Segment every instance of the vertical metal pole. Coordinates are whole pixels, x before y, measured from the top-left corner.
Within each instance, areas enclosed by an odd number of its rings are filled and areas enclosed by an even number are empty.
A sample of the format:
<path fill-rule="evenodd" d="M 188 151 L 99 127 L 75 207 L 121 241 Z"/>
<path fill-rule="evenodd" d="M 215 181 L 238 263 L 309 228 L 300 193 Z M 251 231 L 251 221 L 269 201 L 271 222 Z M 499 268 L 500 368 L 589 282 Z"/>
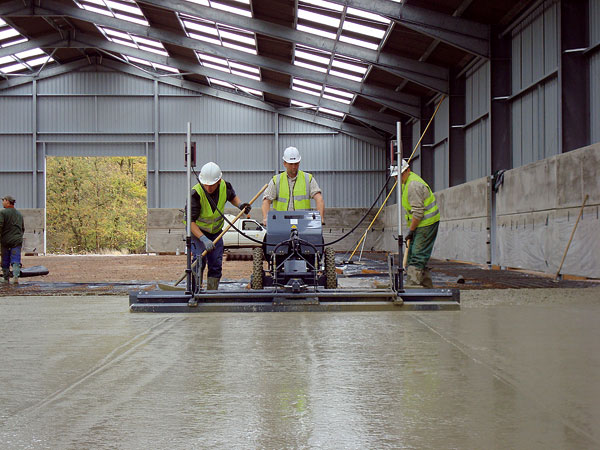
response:
<path fill-rule="evenodd" d="M 38 197 L 37 192 L 38 188 L 37 177 L 38 164 L 37 153 L 37 80 L 34 79 L 32 83 L 32 167 L 32 199 L 31 208 L 38 208 Z"/>
<path fill-rule="evenodd" d="M 397 141 L 397 166 L 398 180 L 397 191 L 398 235 L 398 272 L 397 276 L 398 278 L 398 292 L 403 291 L 403 246 L 402 223 L 402 147 L 401 126 L 401 122 L 398 121 L 396 125 L 397 131 L 396 135 Z"/>
<path fill-rule="evenodd" d="M 158 82 L 156 79 L 154 82 L 154 157 L 154 203 L 153 208 L 160 208 L 160 196 L 159 177 L 160 173 L 159 154 L 159 129 L 160 125 L 159 114 L 159 87 Z M 149 161 L 147 157 L 145 161 Z"/>
<path fill-rule="evenodd" d="M 192 273 L 191 264 L 192 257 L 191 252 L 191 188 L 192 190 L 191 181 L 191 166 L 192 162 L 191 153 L 191 122 L 187 122 L 187 145 L 186 149 L 187 171 L 187 188 L 186 233 L 187 263 L 186 276 L 187 274 L 187 285 L 186 294 L 192 294 L 191 287 L 192 289 L 191 271 Z"/>

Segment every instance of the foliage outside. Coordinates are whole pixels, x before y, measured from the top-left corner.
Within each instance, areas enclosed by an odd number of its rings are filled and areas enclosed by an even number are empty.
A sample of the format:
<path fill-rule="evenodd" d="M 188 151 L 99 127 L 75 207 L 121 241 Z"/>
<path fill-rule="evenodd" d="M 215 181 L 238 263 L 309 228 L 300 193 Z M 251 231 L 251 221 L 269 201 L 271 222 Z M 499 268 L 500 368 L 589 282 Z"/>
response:
<path fill-rule="evenodd" d="M 47 181 L 46 205 L 47 245 L 48 253 L 78 254 L 85 253 L 104 253 L 111 250 L 129 253 L 144 253 L 146 242 L 146 198 L 147 194 L 146 177 L 146 162 L 144 157 L 48 157 L 46 161 Z"/>

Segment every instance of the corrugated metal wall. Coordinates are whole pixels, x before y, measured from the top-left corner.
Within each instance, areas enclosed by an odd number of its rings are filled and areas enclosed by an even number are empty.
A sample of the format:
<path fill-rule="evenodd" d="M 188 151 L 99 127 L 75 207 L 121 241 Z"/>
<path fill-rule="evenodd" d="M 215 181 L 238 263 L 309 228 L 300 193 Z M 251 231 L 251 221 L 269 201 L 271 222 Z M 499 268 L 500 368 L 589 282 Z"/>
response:
<path fill-rule="evenodd" d="M 410 150 L 411 154 L 420 138 L 421 134 L 421 130 L 420 121 L 418 120 L 413 123 L 412 128 L 412 145 Z M 411 164 L 413 171 L 420 175 L 421 173 L 421 162 L 422 160 L 420 156 L 421 152 L 421 147 L 419 146 L 415 152 L 415 156 L 414 156 Z"/>
<path fill-rule="evenodd" d="M 557 81 L 559 58 L 559 4 L 555 1 L 546 1 L 522 23 L 513 30 L 512 41 L 512 94 L 514 98 L 511 105 L 512 121 L 512 167 L 516 167 L 558 154 L 560 150 L 558 134 L 559 126 L 559 86 Z"/>
<path fill-rule="evenodd" d="M 486 63 L 467 72 L 466 77 L 465 106 L 465 117 L 466 121 L 465 134 L 465 165 L 466 181 L 474 180 L 485 176 L 491 171 L 490 160 L 491 148 L 488 137 L 489 129 L 489 77 L 490 63 Z"/>
<path fill-rule="evenodd" d="M 186 185 L 183 148 L 186 140 L 187 122 L 191 122 L 192 138 L 197 144 L 198 170 L 206 162 L 213 160 L 221 166 L 225 178 L 232 183 L 242 200 L 248 200 L 277 172 L 283 169 L 280 156 L 287 145 L 297 146 L 302 154 L 302 169 L 313 173 L 321 186 L 327 207 L 370 207 L 386 178 L 385 142 L 378 146 L 315 124 L 246 105 L 225 100 L 118 72 L 100 71 L 96 72 L 74 72 L 0 91 L 0 193 L 12 193 L 19 198 L 21 208 L 44 207 L 45 196 L 44 173 L 46 156 L 146 156 L 148 160 L 148 207 L 175 208 L 184 206 Z M 33 142 L 34 137 L 37 142 L 35 152 Z M 38 169 L 33 180 L 34 166 Z"/>
<path fill-rule="evenodd" d="M 600 48 L 596 48 L 595 52 L 590 57 L 590 105 L 591 143 L 599 142 L 600 140 L 600 113 Z M 600 0 L 589 0 L 589 7 L 590 11 L 589 18 L 589 47 L 600 44 Z"/>
<path fill-rule="evenodd" d="M 437 190 L 441 190 L 449 187 L 449 165 L 448 148 L 449 126 L 449 100 L 447 96 L 440 106 L 433 122 L 434 130 L 434 143 L 432 148 L 425 147 L 423 151 L 433 151 L 434 165 L 434 185 L 432 189 Z M 439 101 L 437 100 L 436 107 Z"/>

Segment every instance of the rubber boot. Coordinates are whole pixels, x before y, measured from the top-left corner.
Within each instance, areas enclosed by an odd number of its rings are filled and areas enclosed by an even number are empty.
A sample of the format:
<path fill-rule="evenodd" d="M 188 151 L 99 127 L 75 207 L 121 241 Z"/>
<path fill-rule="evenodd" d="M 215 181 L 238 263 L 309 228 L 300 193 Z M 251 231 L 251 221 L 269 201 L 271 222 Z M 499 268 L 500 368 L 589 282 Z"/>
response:
<path fill-rule="evenodd" d="M 422 271 L 414 266 L 409 265 L 406 269 L 406 275 L 404 283 L 404 288 L 422 288 L 421 282 L 422 280 Z"/>
<path fill-rule="evenodd" d="M 12 265 L 12 276 L 9 280 L 10 285 L 11 284 L 18 284 L 18 279 L 20 275 L 20 269 L 21 265 L 18 263 L 16 263 Z"/>
<path fill-rule="evenodd" d="M 421 283 L 424 288 L 429 289 L 433 289 L 433 284 L 431 276 L 430 268 L 426 268 L 422 270 L 422 281 Z"/>
<path fill-rule="evenodd" d="M 220 278 L 207 277 L 207 290 L 217 290 L 219 285 Z"/>

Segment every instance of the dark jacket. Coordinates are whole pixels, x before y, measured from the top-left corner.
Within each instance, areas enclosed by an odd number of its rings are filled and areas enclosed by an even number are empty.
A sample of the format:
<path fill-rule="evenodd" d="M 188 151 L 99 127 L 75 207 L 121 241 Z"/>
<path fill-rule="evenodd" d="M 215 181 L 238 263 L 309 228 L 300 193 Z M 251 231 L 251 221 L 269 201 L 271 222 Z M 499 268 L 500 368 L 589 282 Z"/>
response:
<path fill-rule="evenodd" d="M 23 244 L 24 223 L 22 214 L 15 208 L 5 208 L 0 211 L 0 242 L 1 246 L 10 248 L 19 246 Z"/>

